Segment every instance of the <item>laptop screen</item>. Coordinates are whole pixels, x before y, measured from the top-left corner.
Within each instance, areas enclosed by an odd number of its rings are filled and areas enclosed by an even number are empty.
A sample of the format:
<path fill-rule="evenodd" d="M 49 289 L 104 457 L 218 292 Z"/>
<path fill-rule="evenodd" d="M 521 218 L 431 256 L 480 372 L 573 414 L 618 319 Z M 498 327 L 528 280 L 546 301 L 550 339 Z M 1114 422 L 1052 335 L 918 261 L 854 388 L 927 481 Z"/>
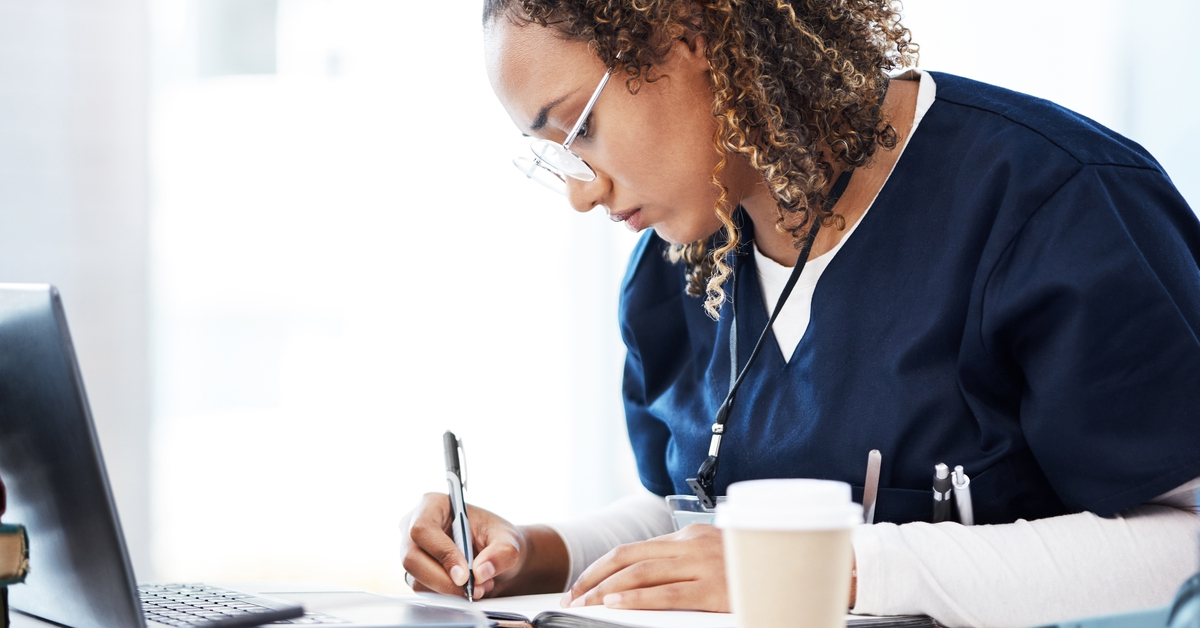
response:
<path fill-rule="evenodd" d="M 10 607 L 75 628 L 124 628 L 144 625 L 131 568 L 107 478 L 80 373 L 57 290 L 47 285 L 0 284 L 0 475 L 8 490 L 8 508 L 3 521 L 25 524 L 29 536 L 31 568 L 24 584 L 9 588 Z"/>

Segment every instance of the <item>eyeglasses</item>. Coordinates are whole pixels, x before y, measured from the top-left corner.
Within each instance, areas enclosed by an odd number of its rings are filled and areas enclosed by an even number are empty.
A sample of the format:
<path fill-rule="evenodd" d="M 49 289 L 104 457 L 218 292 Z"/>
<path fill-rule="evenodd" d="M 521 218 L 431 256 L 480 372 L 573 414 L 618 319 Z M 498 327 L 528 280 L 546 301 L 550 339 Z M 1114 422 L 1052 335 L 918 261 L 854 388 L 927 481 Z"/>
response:
<path fill-rule="evenodd" d="M 587 183 L 596 179 L 594 172 L 583 159 L 569 149 L 571 145 L 582 129 L 592 109 L 605 87 L 614 70 L 610 69 L 605 74 L 588 101 L 581 114 L 564 141 L 560 144 L 546 139 L 540 139 L 530 142 L 534 158 L 519 156 L 513 160 L 514 165 L 527 177 L 560 194 L 566 195 L 566 178 L 570 177 Z"/>

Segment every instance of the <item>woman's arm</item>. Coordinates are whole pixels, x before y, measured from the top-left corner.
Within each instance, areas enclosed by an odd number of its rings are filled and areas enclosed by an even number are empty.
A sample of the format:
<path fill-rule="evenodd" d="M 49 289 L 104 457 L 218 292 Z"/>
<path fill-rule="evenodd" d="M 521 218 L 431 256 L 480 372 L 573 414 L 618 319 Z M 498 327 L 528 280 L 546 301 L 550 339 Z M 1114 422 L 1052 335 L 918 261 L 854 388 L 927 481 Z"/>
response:
<path fill-rule="evenodd" d="M 1001 525 L 965 527 L 954 523 L 862 526 L 854 535 L 858 592 L 853 612 L 872 615 L 929 614 L 947 627 L 1012 628 L 1165 605 L 1185 579 L 1197 571 L 1197 533 L 1200 527 L 1187 487 L 1200 484 L 1195 481 L 1154 501 L 1107 519 L 1086 513 Z"/>
<path fill-rule="evenodd" d="M 1107 519 L 1086 513 L 1000 525 L 967 527 L 954 523 L 861 526 L 854 535 L 857 579 L 855 614 L 929 614 L 948 627 L 1017 628 L 1061 620 L 1165 605 L 1185 579 L 1197 570 L 1199 525 L 1191 495 L 1200 478 L 1150 502 Z M 696 525 L 683 532 L 629 545 L 598 558 L 580 579 L 577 572 L 619 537 L 591 545 L 579 539 L 583 534 L 568 531 L 563 538 L 572 551 L 573 604 L 605 604 L 627 608 L 694 608 L 704 610 L 728 610 L 719 531 Z M 664 525 L 670 526 L 669 514 L 659 498 L 629 499 L 622 508 L 614 507 L 593 522 L 600 527 L 616 523 L 628 531 L 629 522 L 655 509 Z M 698 565 L 720 573 L 698 574 Z M 598 527 L 589 533 L 604 536 Z"/>

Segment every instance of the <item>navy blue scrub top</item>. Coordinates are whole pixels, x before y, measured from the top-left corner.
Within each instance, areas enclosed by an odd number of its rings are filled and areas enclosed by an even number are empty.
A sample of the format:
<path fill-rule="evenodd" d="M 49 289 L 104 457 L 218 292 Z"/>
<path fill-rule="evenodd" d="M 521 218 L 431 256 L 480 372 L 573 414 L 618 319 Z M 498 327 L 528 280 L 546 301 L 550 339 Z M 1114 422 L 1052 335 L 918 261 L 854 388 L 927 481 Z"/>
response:
<path fill-rule="evenodd" d="M 787 363 L 772 336 L 745 379 L 727 424 L 715 486 L 719 495 L 735 480 L 790 477 L 824 478 L 848 482 L 860 497 L 869 449 L 883 452 L 876 522 L 930 520 L 934 464 L 963 465 L 970 478 L 977 523 L 1004 523 L 1087 510 L 1105 516 L 1145 502 L 1200 475 L 1200 223 L 1158 163 L 1141 147 L 1096 123 L 1046 101 L 954 76 L 936 73 L 937 96 L 869 212 L 822 275 L 813 297 L 810 325 Z M 690 494 L 684 479 L 693 476 L 708 451 L 711 424 L 729 386 L 729 304 L 717 323 L 704 314 L 702 300 L 685 295 L 685 267 L 665 260 L 666 243 L 651 232 L 638 243 L 623 284 L 619 317 L 627 354 L 623 392 L 629 432 L 642 482 L 651 492 Z M 753 226 L 742 217 L 744 238 L 731 283 L 743 365 L 768 318 L 750 250 Z"/>

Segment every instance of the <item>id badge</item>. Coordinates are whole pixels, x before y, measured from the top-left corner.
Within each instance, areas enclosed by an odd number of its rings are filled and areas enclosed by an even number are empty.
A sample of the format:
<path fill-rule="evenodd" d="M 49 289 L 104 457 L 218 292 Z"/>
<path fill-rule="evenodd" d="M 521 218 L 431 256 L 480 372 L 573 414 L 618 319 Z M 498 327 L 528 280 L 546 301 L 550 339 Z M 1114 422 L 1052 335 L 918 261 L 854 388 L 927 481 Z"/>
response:
<path fill-rule="evenodd" d="M 715 517 L 715 509 L 709 509 L 704 507 L 695 495 L 670 495 L 665 498 L 671 510 L 674 527 L 676 532 L 691 524 L 713 524 Z M 724 495 L 716 498 L 717 504 L 725 501 Z"/>

